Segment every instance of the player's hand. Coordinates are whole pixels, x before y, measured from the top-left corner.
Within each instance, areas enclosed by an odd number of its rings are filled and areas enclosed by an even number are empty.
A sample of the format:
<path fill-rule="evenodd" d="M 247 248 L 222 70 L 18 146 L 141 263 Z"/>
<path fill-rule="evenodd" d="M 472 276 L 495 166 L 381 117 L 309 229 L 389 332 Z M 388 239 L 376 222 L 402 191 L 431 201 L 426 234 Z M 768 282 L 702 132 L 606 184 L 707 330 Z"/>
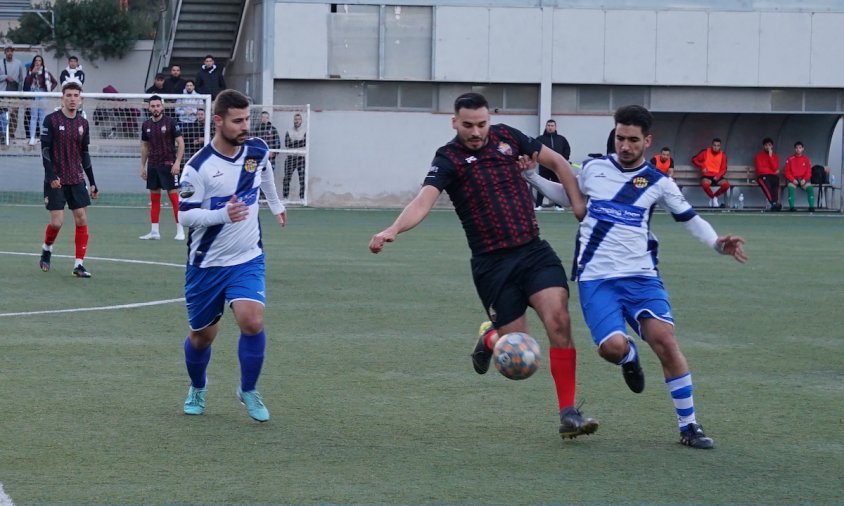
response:
<path fill-rule="evenodd" d="M 91 185 L 90 190 L 90 194 L 92 199 L 97 199 L 99 194 L 98 187 L 97 189 L 96 185 Z"/>
<path fill-rule="evenodd" d="M 232 223 L 246 220 L 248 218 L 249 208 L 244 202 L 240 201 L 236 195 L 233 194 L 227 205 L 227 212 Z"/>
<path fill-rule="evenodd" d="M 147 170 L 144 168 L 142 168 L 140 172 L 140 175 L 141 179 L 146 180 L 147 180 Z"/>
<path fill-rule="evenodd" d="M 746 241 L 740 236 L 725 235 L 718 238 L 715 244 L 716 250 L 722 254 L 732 256 L 740 263 L 745 263 L 748 259 L 743 249 L 743 245 Z"/>
<path fill-rule="evenodd" d="M 180 163 L 174 163 L 171 167 L 171 172 L 170 170 L 171 175 L 175 176 L 179 175 L 180 171 Z"/>
<path fill-rule="evenodd" d="M 50 182 L 50 187 L 53 189 L 57 189 L 61 188 L 61 185 L 60 180 L 58 177 Z"/>
<path fill-rule="evenodd" d="M 535 152 L 533 155 L 529 156 L 525 154 L 521 155 L 517 158 L 517 162 L 519 169 L 526 172 L 536 170 L 538 166 L 538 152 Z"/>
<path fill-rule="evenodd" d="M 277 215 L 276 214 L 276 219 L 282 228 L 284 228 L 286 224 L 287 220 L 287 212 L 285 209 L 285 211 Z"/>
<path fill-rule="evenodd" d="M 381 252 L 383 250 L 385 243 L 389 242 L 393 242 L 395 240 L 396 234 L 392 232 L 388 229 L 387 229 L 374 235 L 371 239 L 369 244 L 369 248 L 371 252 L 376 254 Z"/>

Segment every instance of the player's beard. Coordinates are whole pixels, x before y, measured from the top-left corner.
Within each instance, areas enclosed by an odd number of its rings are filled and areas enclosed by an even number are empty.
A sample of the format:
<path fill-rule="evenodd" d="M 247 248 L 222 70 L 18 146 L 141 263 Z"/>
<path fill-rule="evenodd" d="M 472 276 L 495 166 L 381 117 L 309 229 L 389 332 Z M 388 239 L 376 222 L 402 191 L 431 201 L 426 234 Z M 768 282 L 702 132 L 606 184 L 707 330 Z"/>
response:
<path fill-rule="evenodd" d="M 233 146 L 239 146 L 243 145 L 245 141 L 248 136 L 248 132 L 244 133 L 232 138 L 225 134 L 221 132 L 223 139 L 228 143 Z"/>

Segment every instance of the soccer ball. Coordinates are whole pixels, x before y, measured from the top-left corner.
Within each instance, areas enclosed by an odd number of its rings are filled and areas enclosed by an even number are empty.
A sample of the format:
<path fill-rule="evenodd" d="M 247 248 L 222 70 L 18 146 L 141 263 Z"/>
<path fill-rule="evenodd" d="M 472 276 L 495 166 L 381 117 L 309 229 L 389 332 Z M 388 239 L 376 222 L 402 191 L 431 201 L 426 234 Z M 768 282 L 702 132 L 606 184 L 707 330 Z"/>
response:
<path fill-rule="evenodd" d="M 541 353 L 537 342 L 530 335 L 520 332 L 514 332 L 502 336 L 495 345 L 493 352 L 493 359 L 497 370 L 506 377 L 513 380 L 521 380 L 530 377 L 539 367 L 541 360 Z"/>

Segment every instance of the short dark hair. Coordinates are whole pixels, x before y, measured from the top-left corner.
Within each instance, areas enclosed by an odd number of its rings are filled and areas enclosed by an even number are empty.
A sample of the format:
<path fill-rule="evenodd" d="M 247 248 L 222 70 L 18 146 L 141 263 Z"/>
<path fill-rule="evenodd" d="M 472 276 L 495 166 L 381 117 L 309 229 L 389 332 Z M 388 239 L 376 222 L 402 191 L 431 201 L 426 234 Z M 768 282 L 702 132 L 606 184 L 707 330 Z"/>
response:
<path fill-rule="evenodd" d="M 771 143 L 769 144 L 774 144 L 773 138 L 767 137 L 762 140 L 762 144 L 763 146 L 766 144 Z"/>
<path fill-rule="evenodd" d="M 653 123 L 653 116 L 646 108 L 638 105 L 629 105 L 618 108 L 614 114 L 614 118 L 615 124 L 639 126 L 644 135 L 649 135 L 651 127 Z"/>
<path fill-rule="evenodd" d="M 663 147 L 662 146 L 661 151 L 669 151 L 669 152 L 671 151 L 669 147 Z"/>
<path fill-rule="evenodd" d="M 61 89 L 62 95 L 66 89 L 74 89 L 82 93 L 82 87 L 80 83 L 74 79 L 66 80 L 64 84 L 61 87 Z"/>
<path fill-rule="evenodd" d="M 155 94 L 154 93 L 147 101 L 147 102 L 158 101 L 163 102 L 163 100 L 159 95 Z"/>
<path fill-rule="evenodd" d="M 552 123 L 556 125 L 556 121 L 553 119 L 548 119 L 545 124 Z"/>
<path fill-rule="evenodd" d="M 72 55 L 68 57 L 68 61 L 73 60 L 77 61 L 79 60 L 77 56 L 73 55 Z"/>
<path fill-rule="evenodd" d="M 171 65 L 170 69 L 173 70 L 171 69 L 178 67 L 181 71 L 181 65 L 177 64 L 173 64 L 174 65 Z"/>
<path fill-rule="evenodd" d="M 190 83 L 195 85 L 195 80 L 193 79 L 186 79 L 185 82 L 185 84 Z"/>
<path fill-rule="evenodd" d="M 214 101 L 213 108 L 213 114 L 218 116 L 225 117 L 230 109 L 241 109 L 248 108 L 250 104 L 248 98 L 237 90 L 231 89 L 227 89 L 220 92 Z"/>
<path fill-rule="evenodd" d="M 159 73 L 155 76 L 154 80 L 165 80 L 166 78 L 165 74 Z"/>
<path fill-rule="evenodd" d="M 716 143 L 714 142 L 722 143 L 722 141 L 721 139 L 716 137 L 712 139 L 711 143 Z"/>
<path fill-rule="evenodd" d="M 802 141 L 796 141 L 794 144 L 795 149 L 798 146 L 805 147 Z"/>
<path fill-rule="evenodd" d="M 475 110 L 483 108 L 490 108 L 487 99 L 481 94 L 473 92 L 469 92 L 458 96 L 454 103 L 454 109 L 455 113 L 458 113 L 460 109 L 467 108 L 465 109 Z"/>
<path fill-rule="evenodd" d="M 207 55 L 202 59 L 207 59 L 209 58 L 214 59 L 213 55 L 209 54 L 205 54 Z"/>

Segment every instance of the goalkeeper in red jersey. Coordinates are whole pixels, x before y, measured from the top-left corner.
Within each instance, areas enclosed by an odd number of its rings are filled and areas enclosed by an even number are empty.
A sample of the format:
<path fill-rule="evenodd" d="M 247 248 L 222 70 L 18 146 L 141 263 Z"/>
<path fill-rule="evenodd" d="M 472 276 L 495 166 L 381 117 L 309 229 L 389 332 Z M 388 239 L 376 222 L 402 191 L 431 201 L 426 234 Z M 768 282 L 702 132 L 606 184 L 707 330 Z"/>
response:
<path fill-rule="evenodd" d="M 89 152 L 89 123 L 79 112 L 82 100 L 81 96 L 82 86 L 78 80 L 68 79 L 62 84 L 61 108 L 45 117 L 41 136 L 42 160 L 45 173 L 44 186 L 45 205 L 50 214 L 50 221 L 46 228 L 40 261 L 41 271 L 50 271 L 53 245 L 63 224 L 65 205 L 71 210 L 75 224 L 75 263 L 72 275 L 81 278 L 90 278 L 91 274 L 83 265 L 89 238 L 86 208 L 98 195 Z M 86 186 L 85 175 L 88 181 Z"/>

